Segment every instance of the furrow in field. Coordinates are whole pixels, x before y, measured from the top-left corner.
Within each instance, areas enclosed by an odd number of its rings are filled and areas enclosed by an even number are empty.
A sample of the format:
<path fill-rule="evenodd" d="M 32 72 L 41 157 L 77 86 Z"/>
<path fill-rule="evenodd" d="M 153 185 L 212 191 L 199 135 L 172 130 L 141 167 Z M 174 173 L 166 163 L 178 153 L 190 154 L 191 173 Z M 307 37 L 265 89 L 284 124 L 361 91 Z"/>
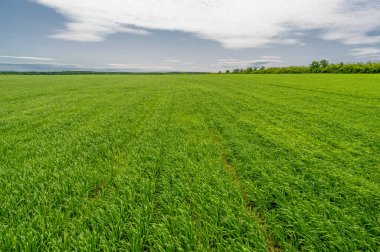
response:
<path fill-rule="evenodd" d="M 132 122 L 136 122 L 136 128 L 132 126 L 132 124 L 123 126 L 123 128 L 115 128 L 123 124 L 116 124 L 115 127 L 111 125 L 118 122 L 114 119 L 115 114 L 114 112 L 119 110 L 119 116 L 120 123 L 124 122 L 125 113 L 123 117 L 123 107 L 125 107 L 125 100 L 124 104 L 116 102 L 117 103 L 110 107 L 108 103 L 104 103 L 106 111 L 110 108 L 111 113 L 106 112 L 105 115 L 110 115 L 103 118 L 100 116 L 97 117 L 96 125 L 90 123 L 87 125 L 94 129 L 93 133 L 89 135 L 91 138 L 84 138 L 75 140 L 76 143 L 86 143 L 87 140 L 90 145 L 85 145 L 82 148 L 83 152 L 94 147 L 97 148 L 95 149 L 91 149 L 95 150 L 100 147 L 102 147 L 103 143 L 107 144 L 103 147 L 108 148 L 114 145 L 112 148 L 117 148 L 110 151 L 116 152 L 120 157 L 114 156 L 110 153 L 108 153 L 104 160 L 99 160 L 98 151 L 86 154 L 88 157 L 83 161 L 87 163 L 90 159 L 92 154 L 95 158 L 93 165 L 88 166 L 81 163 L 81 159 L 83 154 L 79 154 L 79 152 L 77 156 L 70 157 L 73 161 L 78 159 L 79 163 L 72 165 L 71 163 L 71 169 L 67 171 L 66 175 L 60 171 L 53 173 L 47 169 L 50 178 L 46 177 L 51 182 L 47 182 L 52 186 L 46 187 L 42 187 L 44 191 L 41 192 L 47 196 L 50 195 L 51 199 L 56 201 L 54 204 L 61 201 L 60 199 L 64 200 L 62 203 L 65 208 L 68 209 L 61 213 L 65 214 L 64 215 L 68 214 L 74 217 L 70 217 L 71 221 L 63 225 L 70 229 L 70 222 L 76 223 L 75 225 L 86 227 L 84 230 L 88 238 L 92 236 L 92 232 L 88 232 L 88 228 L 94 229 L 92 221 L 88 222 L 89 221 L 83 222 L 83 215 L 87 212 L 86 208 L 95 209 L 95 206 L 99 205 L 98 207 L 102 206 L 106 201 L 104 203 L 104 197 L 99 197 L 93 198 L 94 193 L 104 194 L 102 196 L 106 196 L 113 192 L 116 187 L 120 194 L 124 191 L 128 193 L 128 188 L 119 188 L 118 182 L 125 183 L 125 177 L 123 182 L 119 180 L 122 175 L 124 173 L 130 171 L 130 169 L 124 169 L 130 166 L 128 159 L 124 156 L 125 154 L 123 149 L 124 145 L 123 141 L 120 142 L 120 145 L 116 145 L 113 140 L 117 140 L 116 139 L 114 134 L 122 134 L 122 129 L 128 126 L 135 130 L 141 127 L 142 123 L 147 117 L 146 113 L 153 113 L 154 109 L 149 109 L 161 106 L 155 102 L 147 104 L 143 102 L 141 108 L 142 108 L 141 112 L 137 110 L 135 115 L 137 115 Z M 75 207 L 75 216 L 70 213 L 73 209 L 70 209 L 70 205 L 68 205 L 64 195 L 65 189 L 58 185 L 63 185 L 67 183 L 67 186 L 73 187 L 72 189 L 79 193 L 86 195 L 88 190 L 90 196 L 89 201 L 83 201 Z M 138 130 L 133 132 L 134 135 L 138 136 L 135 140 L 127 135 L 123 136 L 127 139 L 129 145 L 133 146 L 135 143 L 138 147 L 138 139 L 139 134 Z M 102 187 L 104 181 L 108 181 L 112 183 L 111 188 L 107 188 L 106 192 L 98 190 L 99 186 Z M 104 209 L 114 210 L 113 211 L 116 214 L 124 214 L 116 209 L 111 208 L 116 206 L 111 203 L 113 200 L 107 204 L 111 206 Z M 52 213 L 58 214 L 56 210 L 62 209 L 58 203 L 58 209 L 53 205 Z M 49 239 L 48 244 L 52 244 L 52 242 L 56 241 L 58 237 L 53 237 Z M 109 163 L 111 157 L 112 162 L 117 162 L 119 168 L 115 167 Z M 127 150 L 128 154 L 132 154 L 136 155 L 137 153 L 132 150 Z M 37 203 L 36 213 L 35 211 L 36 216 L 39 216 L 39 212 L 38 207 L 39 203 Z M 46 180 L 42 177 L 39 176 L 39 180 L 45 184 Z M 66 196 L 73 197 L 69 195 L 73 192 L 70 187 L 66 193 L 71 193 Z M 88 132 L 88 127 L 83 127 L 84 133 Z M 72 195 L 75 197 L 69 201 L 78 202 L 74 199 L 78 196 Z M 51 214 L 47 214 L 43 219 L 48 219 Z M 95 212 L 102 213 L 102 207 Z M 14 232 L 8 232 L 8 236 L 2 236 L 6 238 Z M 81 136 L 80 130 L 75 136 Z M 138 192 L 136 190 L 134 197 L 138 196 Z M 57 166 L 65 169 L 65 166 L 59 165 Z M 23 196 L 19 194 L 18 199 L 23 198 Z M 22 215 L 18 214 L 18 219 L 22 218 Z M 112 133 L 107 131 L 112 128 L 113 129 Z M 137 175 L 136 170 L 131 173 Z M 98 172 L 102 172 L 103 168 L 103 176 Z M 57 179 L 63 180 L 58 183 Z M 130 182 L 134 183 L 133 180 L 129 179 Z M 144 93 L 143 96 L 147 96 L 147 93 Z M 137 220 L 136 225 L 141 221 Z M 31 177 L 29 177 L 30 182 L 32 182 Z M 131 225 L 135 222 L 132 220 Z M 145 131 L 146 129 L 146 125 L 144 125 Z M 76 175 L 75 173 L 75 169 L 77 169 Z M 119 179 L 115 179 L 114 177 L 118 177 Z M 130 201 L 134 199 L 130 197 Z M 74 242 L 71 246 L 75 246 Z M 98 127 L 99 123 L 102 126 Z M 135 108 L 136 110 L 136 106 L 131 106 Z M 143 116 L 140 119 L 139 116 Z M 39 191 L 35 191 L 36 194 Z M 17 229 L 17 226 L 13 227 Z M 107 229 L 107 226 L 103 227 Z M 132 240 L 133 238 L 127 238 Z M 51 187 L 52 190 L 48 189 Z M 10 221 L 12 218 L 7 220 Z M 42 206 L 45 208 L 47 206 Z M 141 100 L 139 101 L 144 101 L 139 98 Z M 115 198 L 118 200 L 118 197 Z M 127 223 L 122 224 L 126 225 Z M 148 105 L 152 107 L 146 106 Z M 112 142 L 108 141 L 112 140 Z M 77 184 L 79 188 L 76 186 Z M 118 108 L 115 110 L 113 109 Z M 96 141 L 99 140 L 100 142 Z M 137 179 L 138 177 L 134 178 Z M 123 231 L 126 232 L 127 230 Z"/>
<path fill-rule="evenodd" d="M 159 182 L 159 188 L 160 192 L 156 200 L 156 213 L 146 239 L 151 249 L 166 251 L 181 248 L 188 250 L 204 251 L 235 250 L 264 250 L 266 245 L 261 233 L 256 224 L 251 222 L 249 216 L 242 212 L 244 207 L 238 197 L 239 191 L 234 184 L 225 188 L 226 183 L 231 181 L 226 177 L 225 168 L 211 139 L 203 134 L 208 130 L 202 117 L 198 115 L 197 96 L 187 88 L 172 86 L 174 91 L 170 99 L 173 101 L 172 106 L 165 114 L 166 122 L 162 126 L 160 137 L 164 152 L 162 157 Z"/>
<path fill-rule="evenodd" d="M 231 176 L 233 181 L 237 186 L 240 190 L 243 197 L 246 208 L 250 214 L 254 216 L 254 220 L 260 224 L 260 227 L 267 236 L 268 244 L 268 251 L 273 252 L 282 251 L 280 247 L 276 244 L 275 240 L 270 236 L 272 235 L 268 232 L 268 228 L 263 217 L 259 214 L 258 210 L 254 206 L 250 204 L 250 200 L 248 194 L 247 188 L 245 188 L 236 172 L 230 159 L 223 150 L 225 148 L 221 142 L 220 132 L 216 133 L 211 129 L 209 129 L 214 143 L 218 149 L 221 154 L 221 158 L 224 163 L 229 175 Z"/>
<path fill-rule="evenodd" d="M 234 116 L 233 120 L 240 123 L 248 124 L 258 129 L 262 124 L 274 130 L 273 133 L 282 134 L 287 133 L 287 137 L 299 137 L 294 141 L 290 141 L 286 138 L 282 139 L 276 139 L 277 143 L 283 143 L 288 145 L 294 142 L 298 144 L 311 145 L 307 148 L 316 149 L 316 142 L 323 148 L 327 148 L 331 151 L 339 150 L 339 156 L 342 152 L 346 152 L 345 159 L 338 159 L 344 165 L 350 163 L 352 159 L 356 160 L 360 152 L 362 152 L 360 145 L 364 145 L 364 154 L 371 159 L 371 152 L 376 152 L 376 148 L 377 143 L 372 143 L 374 136 L 368 136 L 368 140 L 364 142 L 359 142 L 359 146 L 350 139 L 346 138 L 339 140 L 339 137 L 348 135 L 351 136 L 360 131 L 358 129 L 353 132 L 348 128 L 340 128 L 342 124 L 337 124 L 329 122 L 325 122 L 319 119 L 315 120 L 305 115 L 301 115 L 303 119 L 303 123 L 299 125 L 300 116 L 299 112 L 276 104 L 269 103 L 270 106 L 264 106 L 258 103 L 268 103 L 264 97 L 259 98 L 255 96 L 246 99 L 244 95 L 232 96 L 233 90 L 231 90 L 228 96 L 223 95 L 225 100 L 229 100 L 232 105 L 228 108 Z M 378 181 L 377 177 L 368 177 L 368 173 L 360 173 L 367 179 Z M 300 136 L 311 139 L 303 143 L 299 142 Z M 336 142 L 340 142 L 348 143 L 345 145 L 339 146 Z M 359 169 L 353 169 L 353 173 L 363 172 Z M 209 95 L 215 95 L 214 91 L 209 90 Z M 327 132 L 332 131 L 339 133 L 332 135 Z M 341 134 L 345 131 L 349 131 L 349 134 Z M 266 112 L 270 107 L 271 109 L 269 113 Z M 310 130 L 315 131 L 310 135 Z M 364 134 L 360 134 L 362 139 Z M 282 115 L 286 115 L 285 119 Z M 331 141 L 325 141 L 331 139 Z"/>
<path fill-rule="evenodd" d="M 307 195 L 305 189 L 310 190 L 310 185 L 304 183 L 303 186 L 297 185 L 297 181 L 303 181 L 297 176 L 291 177 L 292 171 L 292 166 L 297 164 L 286 164 L 293 159 L 292 157 L 288 162 L 287 159 L 293 155 L 286 151 L 284 153 L 281 149 L 281 145 L 273 144 L 275 145 L 269 144 L 268 146 L 266 138 L 256 137 L 254 136 L 258 133 L 252 128 L 253 124 L 250 128 L 240 128 L 236 121 L 236 116 L 235 116 L 237 112 L 232 109 L 236 104 L 237 101 L 226 102 L 226 98 L 221 99 L 217 99 L 214 92 L 213 95 L 209 95 L 205 100 L 213 100 L 217 103 L 211 103 L 206 107 L 213 108 L 213 112 L 209 112 L 212 116 L 207 120 L 213 121 L 214 119 L 216 127 L 220 128 L 224 134 L 224 138 L 226 138 L 233 150 L 232 156 L 237 163 L 234 165 L 238 164 L 239 169 L 237 170 L 239 174 L 243 174 L 241 178 L 246 178 L 251 176 L 255 174 L 256 179 L 262 179 L 261 183 L 259 182 L 254 183 L 255 187 L 251 187 L 253 191 L 252 192 L 253 194 L 257 194 L 257 186 L 259 186 L 260 190 L 266 188 L 267 193 L 271 193 L 276 192 L 277 196 L 276 197 L 280 196 L 277 200 L 275 197 L 273 202 L 270 202 L 270 198 L 265 199 L 265 195 L 260 196 L 265 201 L 261 203 L 259 202 L 263 200 L 253 200 L 257 204 L 261 204 L 265 202 L 269 203 L 269 208 L 271 212 L 275 211 L 280 213 L 286 201 L 292 201 L 298 198 L 296 197 L 292 200 L 291 198 L 287 199 L 280 205 L 279 204 L 284 195 L 281 196 L 281 194 L 290 195 L 294 194 L 294 196 L 298 194 L 302 197 L 304 197 Z M 340 200 L 340 204 L 346 204 L 351 202 L 341 199 L 333 197 L 335 198 L 330 198 L 330 200 L 334 200 L 335 202 L 331 201 L 331 205 L 327 207 L 329 203 L 327 205 L 323 202 L 326 198 L 328 192 L 323 192 L 323 184 L 329 183 L 333 183 L 330 185 L 335 185 L 336 189 L 339 189 L 338 193 L 339 193 L 351 188 L 353 193 L 350 197 L 356 198 L 356 203 L 353 203 L 353 207 L 361 209 L 360 212 L 363 211 L 362 204 L 362 199 L 371 200 L 366 204 L 368 204 L 364 211 L 370 210 L 369 206 L 378 204 L 376 199 L 376 195 L 373 194 L 374 191 L 358 191 L 358 188 L 352 187 L 354 185 L 355 181 L 350 182 L 342 180 L 345 175 L 343 175 L 338 178 L 341 182 L 334 182 L 336 176 L 330 178 L 323 182 L 319 180 L 314 182 L 316 187 L 314 193 L 318 193 L 322 200 L 322 204 L 326 209 L 330 209 L 330 211 L 337 211 L 336 207 L 335 207 L 336 200 Z M 367 233 L 366 236 L 371 238 L 370 232 L 374 232 L 373 225 L 363 230 L 358 230 L 358 226 L 351 230 L 352 233 L 356 229 L 360 233 Z M 264 178 L 266 177 L 261 176 L 266 173 L 269 175 L 265 170 L 259 171 L 261 170 L 260 166 L 267 167 L 267 168 L 274 167 L 269 170 L 274 173 L 273 176 L 280 176 L 279 178 L 271 177 Z M 324 177 L 323 173 L 315 173 L 315 171 L 309 168 L 308 172 L 313 174 L 308 175 L 308 180 L 314 176 Z M 278 180 L 280 186 L 284 189 L 290 190 L 288 192 L 284 191 L 279 194 L 275 190 L 278 186 L 272 182 Z M 344 208 L 347 209 L 342 212 L 346 212 L 346 216 L 343 218 L 347 221 L 352 218 L 352 213 L 346 211 L 351 208 Z M 268 156 L 257 149 L 256 150 L 249 147 L 250 146 L 254 147 L 256 144 L 257 148 L 266 149 L 269 151 Z M 249 172 L 248 173 L 246 169 L 251 165 L 257 167 L 255 173 Z M 265 181 L 269 180 L 270 184 L 272 188 L 265 186 Z M 375 242 L 376 239 L 374 239 L 376 232 L 372 234 L 372 241 L 370 242 Z M 226 114 L 230 114 L 232 118 L 228 119 L 226 118 Z M 266 212 L 265 216 L 272 218 L 275 216 L 269 215 Z M 273 230 L 273 228 L 278 228 L 277 224 L 275 225 L 271 225 Z M 323 211 L 320 213 L 317 212 L 322 210 L 318 210 L 314 214 L 320 215 Z M 294 158 L 299 158 L 299 154 L 295 154 Z M 245 180 L 248 186 L 250 184 L 249 180 Z M 373 223 L 376 223 L 375 219 L 376 214 L 377 213 L 373 212 L 375 218 Z M 307 197 L 311 200 L 315 197 L 313 196 Z M 362 186 L 366 187 L 364 179 Z M 246 156 L 244 155 L 251 153 L 252 156 Z M 293 246 L 305 246 L 301 244 L 298 245 L 291 245 Z M 283 157 L 288 157 L 288 158 L 281 161 Z M 360 196 L 354 195 L 360 192 Z M 308 168 L 304 165 L 301 165 L 301 167 Z M 280 166 L 287 165 L 288 168 Z M 331 192 L 332 195 L 338 192 Z M 280 177 L 284 181 L 280 182 Z M 286 247 L 290 245 L 285 243 Z M 242 155 L 245 151 L 247 154 Z M 219 107 L 219 111 L 215 109 Z M 333 174 L 333 170 L 329 173 Z M 262 205 L 259 209 L 263 209 Z M 259 142 L 254 143 L 259 139 Z M 242 169 L 242 166 L 247 168 Z M 290 181 L 284 184 L 285 181 Z M 237 134 L 240 130 L 241 133 Z M 244 171 L 244 174 L 240 173 Z M 297 199 L 301 201 L 301 198 Z M 331 220 L 325 220 L 330 222 Z M 263 115 L 264 119 L 266 117 Z M 243 147 L 240 151 L 239 149 Z M 265 158 L 267 160 L 265 163 Z M 279 161 L 278 158 L 281 158 Z M 307 210 L 310 211 L 311 209 Z"/>

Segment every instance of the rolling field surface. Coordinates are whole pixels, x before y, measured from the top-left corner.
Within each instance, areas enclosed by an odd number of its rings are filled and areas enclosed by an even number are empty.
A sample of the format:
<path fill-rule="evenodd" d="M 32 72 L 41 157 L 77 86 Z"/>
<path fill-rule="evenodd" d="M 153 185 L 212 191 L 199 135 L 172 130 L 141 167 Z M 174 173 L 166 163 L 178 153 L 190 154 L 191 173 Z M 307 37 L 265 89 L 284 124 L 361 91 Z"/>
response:
<path fill-rule="evenodd" d="M 92 250 L 100 251 L 380 251 L 380 75 L 97 75 L 79 76 L 0 76 L 0 251 Z"/>

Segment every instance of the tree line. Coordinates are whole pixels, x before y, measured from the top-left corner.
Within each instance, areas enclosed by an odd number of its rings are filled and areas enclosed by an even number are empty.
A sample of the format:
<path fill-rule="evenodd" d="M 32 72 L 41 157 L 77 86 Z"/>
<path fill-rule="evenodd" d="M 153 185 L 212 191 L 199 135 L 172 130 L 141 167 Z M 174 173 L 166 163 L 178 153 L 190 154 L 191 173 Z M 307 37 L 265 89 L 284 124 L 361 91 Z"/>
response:
<path fill-rule="evenodd" d="M 331 64 L 326 60 L 322 60 L 318 61 L 314 61 L 308 66 L 300 66 L 278 67 L 272 67 L 266 68 L 263 66 L 259 68 L 257 67 L 249 67 L 245 69 L 240 69 L 228 70 L 224 73 L 229 74 L 290 74 L 313 73 L 380 73 L 380 62 L 354 63 L 345 63 Z"/>

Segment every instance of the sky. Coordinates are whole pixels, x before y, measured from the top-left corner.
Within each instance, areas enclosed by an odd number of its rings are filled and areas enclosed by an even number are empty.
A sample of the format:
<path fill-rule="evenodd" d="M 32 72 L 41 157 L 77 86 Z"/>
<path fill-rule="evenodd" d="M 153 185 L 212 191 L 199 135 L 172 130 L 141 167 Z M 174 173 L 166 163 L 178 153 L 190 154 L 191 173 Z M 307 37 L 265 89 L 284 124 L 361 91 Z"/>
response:
<path fill-rule="evenodd" d="M 380 61 L 380 0 L 171 0 L 0 0 L 0 71 L 51 71 L 70 70 L 150 72 L 189 71 L 210 71 L 214 72 L 237 68 L 300 65 L 307 65 L 314 60 L 327 59 L 332 63 L 353 62 Z"/>

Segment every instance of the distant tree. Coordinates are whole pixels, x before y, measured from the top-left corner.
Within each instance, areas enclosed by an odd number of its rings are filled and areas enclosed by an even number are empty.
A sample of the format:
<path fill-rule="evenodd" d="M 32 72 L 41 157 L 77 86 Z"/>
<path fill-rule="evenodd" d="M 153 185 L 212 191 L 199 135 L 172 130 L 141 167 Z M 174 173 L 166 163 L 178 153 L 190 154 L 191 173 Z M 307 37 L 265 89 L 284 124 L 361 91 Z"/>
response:
<path fill-rule="evenodd" d="M 320 62 L 316 61 L 314 61 L 310 64 L 310 68 L 312 69 L 316 69 L 320 68 Z"/>
<path fill-rule="evenodd" d="M 310 64 L 310 68 L 311 72 L 316 73 L 320 72 L 321 65 L 319 61 L 314 61 Z"/>
<path fill-rule="evenodd" d="M 226 70 L 226 74 L 230 74 L 230 70 Z"/>
<path fill-rule="evenodd" d="M 326 68 L 329 64 L 328 60 L 324 60 L 326 59 L 322 60 L 319 62 L 321 68 Z"/>

